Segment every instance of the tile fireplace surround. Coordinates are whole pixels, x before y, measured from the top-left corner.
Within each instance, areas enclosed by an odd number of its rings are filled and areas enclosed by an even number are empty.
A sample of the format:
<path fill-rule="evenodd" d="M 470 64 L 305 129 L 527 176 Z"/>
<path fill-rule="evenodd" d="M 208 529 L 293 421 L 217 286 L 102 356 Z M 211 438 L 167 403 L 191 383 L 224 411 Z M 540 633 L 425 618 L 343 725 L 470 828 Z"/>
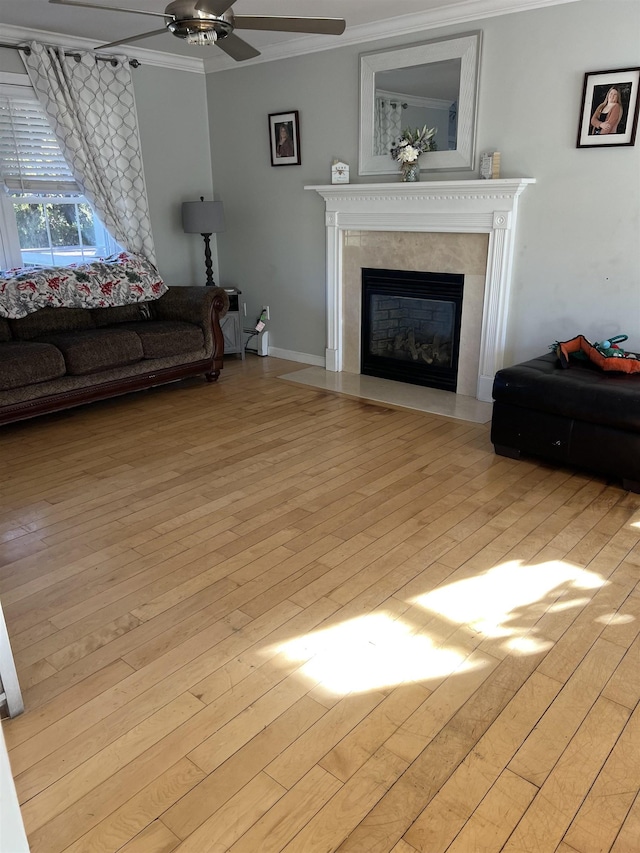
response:
<path fill-rule="evenodd" d="M 325 200 L 327 240 L 327 327 L 326 371 L 360 373 L 360 270 L 363 266 L 461 273 L 465 275 L 458 393 L 476 397 L 480 401 L 490 402 L 494 375 L 503 362 L 519 195 L 536 179 L 473 180 L 308 186 Z"/>

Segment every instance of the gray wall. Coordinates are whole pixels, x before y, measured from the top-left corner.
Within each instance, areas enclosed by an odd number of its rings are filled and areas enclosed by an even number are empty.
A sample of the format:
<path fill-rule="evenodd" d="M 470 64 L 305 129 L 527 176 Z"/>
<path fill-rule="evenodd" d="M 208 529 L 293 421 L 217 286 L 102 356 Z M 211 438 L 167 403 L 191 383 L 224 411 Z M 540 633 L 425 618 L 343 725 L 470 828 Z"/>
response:
<path fill-rule="evenodd" d="M 242 67 L 206 76 L 213 155 L 215 192 L 225 204 L 227 231 L 218 238 L 222 283 L 240 287 L 247 301 L 250 322 L 263 304 L 271 306 L 271 345 L 291 351 L 325 357 L 325 303 L 324 204 L 317 193 L 303 190 L 304 185 L 330 182 L 330 164 L 335 157 L 347 161 L 355 168 L 354 146 L 357 139 L 358 90 L 358 52 L 340 49 L 287 60 Z M 298 109 L 300 122 L 302 166 L 270 166 L 268 114 Z"/>
<path fill-rule="evenodd" d="M 271 306 L 271 345 L 278 350 L 307 354 L 316 360 L 325 354 L 325 241 L 323 200 L 303 185 L 330 183 L 330 163 L 335 156 L 350 163 L 352 181 L 368 181 L 357 177 L 359 53 L 477 29 L 483 30 L 477 151 L 501 150 L 503 176 L 535 177 L 538 183 L 526 190 L 521 200 L 506 362 L 513 362 L 545 351 L 551 342 L 583 333 L 595 340 L 621 331 L 629 333 L 631 346 L 640 348 L 640 252 L 638 242 L 640 203 L 640 138 L 634 148 L 576 149 L 578 118 L 585 72 L 639 66 L 640 4 L 633 0 L 620 0 L 613 5 L 597 0 L 584 1 L 492 18 L 415 34 L 409 39 L 370 43 L 207 75 L 214 186 L 227 211 L 227 232 L 218 238 L 222 282 L 242 288 L 252 315 L 264 304 Z M 300 110 L 302 166 L 270 167 L 267 114 L 294 110 Z M 479 177 L 477 172 L 423 174 L 423 179 Z"/>
<path fill-rule="evenodd" d="M 151 219 L 159 271 L 168 285 L 205 284 L 204 246 L 202 236 L 182 233 L 181 206 L 183 201 L 196 201 L 201 196 L 212 199 L 211 156 L 206 108 L 205 78 L 202 74 L 142 65 L 133 74 L 140 134 Z M 218 275 L 214 242 L 214 279 Z"/>

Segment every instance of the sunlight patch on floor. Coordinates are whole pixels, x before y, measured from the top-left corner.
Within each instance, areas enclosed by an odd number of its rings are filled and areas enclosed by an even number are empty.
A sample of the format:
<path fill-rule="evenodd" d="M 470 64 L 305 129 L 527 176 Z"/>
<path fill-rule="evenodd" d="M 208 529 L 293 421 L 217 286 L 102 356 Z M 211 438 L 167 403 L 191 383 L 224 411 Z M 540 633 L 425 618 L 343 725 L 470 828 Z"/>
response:
<path fill-rule="evenodd" d="M 294 639 L 277 647 L 277 651 L 285 653 L 289 659 L 307 661 L 300 669 L 311 680 L 321 682 L 325 688 L 338 695 L 373 690 L 409 682 L 424 681 L 443 678 L 455 671 L 464 672 L 476 667 L 480 664 L 465 661 L 466 654 L 449 648 L 437 647 L 427 635 L 415 634 L 409 625 L 383 612 L 379 612 L 350 620 Z"/>
<path fill-rule="evenodd" d="M 300 673 L 334 694 L 343 695 L 396 686 L 404 683 L 438 681 L 454 673 L 462 673 L 484 665 L 481 657 L 469 658 L 471 647 L 456 646 L 453 637 L 460 626 L 476 639 L 473 649 L 484 639 L 498 639 L 509 653 L 531 655 L 550 648 L 554 642 L 536 634 L 532 626 L 544 613 L 584 607 L 591 599 L 579 592 L 599 589 L 608 582 L 595 573 L 560 560 L 531 565 L 518 561 L 501 564 L 479 575 L 453 582 L 411 599 L 412 603 L 434 614 L 426 631 L 421 626 L 383 611 L 361 616 L 295 638 L 265 650 L 268 655 L 282 654 L 291 661 L 301 662 Z"/>
<path fill-rule="evenodd" d="M 440 587 L 424 595 L 416 597 L 413 602 L 456 623 L 465 624 L 489 637 L 498 638 L 510 638 L 519 633 L 517 624 L 518 614 L 535 604 L 539 604 L 540 613 L 552 608 L 559 609 L 582 606 L 590 599 L 580 598 L 554 603 L 548 600 L 551 595 L 554 599 L 567 590 L 587 590 L 601 588 L 606 582 L 597 574 L 560 560 L 530 565 L 516 560 L 499 565 L 482 574 Z"/>
<path fill-rule="evenodd" d="M 596 617 L 595 621 L 601 624 L 614 626 L 617 625 L 627 624 L 635 620 L 631 614 L 609 613 L 611 614 L 606 614 Z"/>
<path fill-rule="evenodd" d="M 553 646 L 553 642 L 532 636 L 515 636 L 506 640 L 504 644 L 504 648 L 511 652 L 523 655 L 530 655 L 549 650 Z"/>

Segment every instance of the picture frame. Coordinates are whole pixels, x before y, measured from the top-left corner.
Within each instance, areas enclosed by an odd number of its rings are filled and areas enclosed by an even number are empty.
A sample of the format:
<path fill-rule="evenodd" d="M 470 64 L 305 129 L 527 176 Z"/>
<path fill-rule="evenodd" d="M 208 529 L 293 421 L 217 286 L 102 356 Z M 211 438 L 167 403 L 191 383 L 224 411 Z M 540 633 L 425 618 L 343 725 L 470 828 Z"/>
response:
<path fill-rule="evenodd" d="M 577 148 L 633 146 L 635 142 L 638 119 L 640 80 L 640 67 L 585 73 L 577 141 Z"/>
<path fill-rule="evenodd" d="M 269 132 L 271 159 L 271 166 L 301 165 L 299 114 L 297 110 L 269 114 Z"/>

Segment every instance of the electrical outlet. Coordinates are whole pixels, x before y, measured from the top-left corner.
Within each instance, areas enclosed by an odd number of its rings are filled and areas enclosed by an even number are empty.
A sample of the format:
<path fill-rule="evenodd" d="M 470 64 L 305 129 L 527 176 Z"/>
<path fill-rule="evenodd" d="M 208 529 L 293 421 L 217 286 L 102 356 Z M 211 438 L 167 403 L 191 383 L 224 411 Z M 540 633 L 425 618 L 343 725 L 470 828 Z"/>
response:
<path fill-rule="evenodd" d="M 265 318 L 266 320 L 270 320 L 270 310 L 269 306 L 263 306 L 263 309 L 262 309 L 265 314 Z"/>

